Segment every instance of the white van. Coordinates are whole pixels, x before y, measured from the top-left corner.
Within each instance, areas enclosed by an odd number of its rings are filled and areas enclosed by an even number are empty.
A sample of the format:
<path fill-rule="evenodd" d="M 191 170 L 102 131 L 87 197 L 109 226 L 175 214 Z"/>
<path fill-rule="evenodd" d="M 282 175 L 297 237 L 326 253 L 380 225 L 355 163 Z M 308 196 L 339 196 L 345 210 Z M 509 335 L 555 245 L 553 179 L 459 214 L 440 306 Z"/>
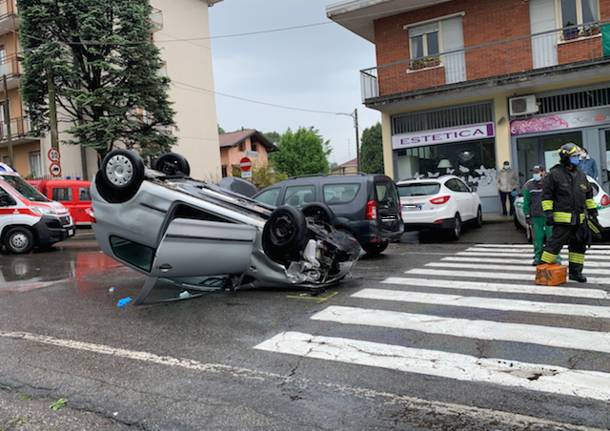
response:
<path fill-rule="evenodd" d="M 9 253 L 22 254 L 30 252 L 34 247 L 47 248 L 74 235 L 75 231 L 73 220 L 68 210 L 61 204 L 48 199 L 25 181 L 21 176 L 7 165 L 0 162 L 0 247 L 4 247 Z"/>

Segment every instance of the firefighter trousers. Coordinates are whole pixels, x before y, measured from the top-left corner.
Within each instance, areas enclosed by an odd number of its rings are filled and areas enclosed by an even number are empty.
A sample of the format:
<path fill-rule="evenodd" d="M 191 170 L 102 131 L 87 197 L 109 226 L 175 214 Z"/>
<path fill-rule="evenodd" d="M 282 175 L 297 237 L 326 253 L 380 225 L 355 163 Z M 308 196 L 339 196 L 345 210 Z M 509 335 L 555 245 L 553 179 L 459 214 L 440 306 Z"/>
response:
<path fill-rule="evenodd" d="M 570 273 L 574 273 L 581 274 L 583 269 L 585 260 L 585 254 L 587 246 L 586 233 L 587 228 L 585 224 L 570 225 L 566 224 L 554 224 L 553 229 L 552 236 L 547 242 L 542 255 L 542 262 L 547 263 L 555 263 L 563 247 L 567 243 L 569 250 L 569 269 Z"/>

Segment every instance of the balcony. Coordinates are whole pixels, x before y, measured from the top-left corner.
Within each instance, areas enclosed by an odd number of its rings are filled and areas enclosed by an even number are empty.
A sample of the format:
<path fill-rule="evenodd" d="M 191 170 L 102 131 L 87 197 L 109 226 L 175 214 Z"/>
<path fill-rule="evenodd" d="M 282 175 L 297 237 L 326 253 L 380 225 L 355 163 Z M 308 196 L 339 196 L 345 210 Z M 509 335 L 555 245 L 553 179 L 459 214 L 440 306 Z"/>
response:
<path fill-rule="evenodd" d="M 603 53 L 601 28 L 610 28 L 608 23 L 593 23 L 588 25 L 568 27 L 535 34 L 486 43 L 457 50 L 444 52 L 437 56 L 413 59 L 404 59 L 361 71 L 361 82 L 362 98 L 364 102 L 392 95 L 413 95 L 428 91 L 467 87 L 475 83 L 487 83 L 493 78 L 525 77 L 551 73 L 557 71 L 569 71 L 578 72 L 599 63 L 608 62 Z"/>
<path fill-rule="evenodd" d="M 152 24 L 153 30 L 155 32 L 161 31 L 163 29 L 164 25 L 163 14 L 161 10 L 156 8 L 153 8 L 150 16 L 150 20 Z"/>
<path fill-rule="evenodd" d="M 17 30 L 18 26 L 18 21 L 16 4 L 15 0 L 0 0 L 0 35 L 13 31 Z"/>
<path fill-rule="evenodd" d="M 13 55 L 3 58 L 5 59 L 0 59 L 0 92 L 3 92 L 2 85 L 3 85 L 1 81 L 6 74 L 7 80 L 7 85 L 9 90 L 14 89 L 18 87 L 21 74 L 21 68 L 20 64 L 21 60 L 21 57 L 17 55 Z"/>
<path fill-rule="evenodd" d="M 18 144 L 32 141 L 37 139 L 32 132 L 31 124 L 28 117 L 16 117 L 11 119 L 10 125 L 11 127 L 11 135 L 13 144 Z M 5 121 L 0 121 L 0 146 L 5 146 L 9 136 L 8 125 Z"/>

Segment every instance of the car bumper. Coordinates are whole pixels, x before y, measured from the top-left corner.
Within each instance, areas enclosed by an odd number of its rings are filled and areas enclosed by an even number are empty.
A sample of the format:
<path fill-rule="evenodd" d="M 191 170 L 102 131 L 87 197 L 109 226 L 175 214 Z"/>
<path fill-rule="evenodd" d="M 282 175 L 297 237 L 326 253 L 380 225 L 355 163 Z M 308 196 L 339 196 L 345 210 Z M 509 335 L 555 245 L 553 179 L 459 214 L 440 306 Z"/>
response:
<path fill-rule="evenodd" d="M 410 222 L 405 223 L 405 230 L 408 231 L 434 230 L 444 230 L 453 229 L 455 226 L 455 218 L 449 218 L 447 219 L 441 219 L 434 223 L 408 223 Z"/>
<path fill-rule="evenodd" d="M 370 221 L 363 221 L 356 223 L 351 223 L 349 227 L 351 232 L 361 245 L 377 244 L 387 241 L 391 241 L 399 239 L 405 231 L 402 223 L 398 221 L 390 224 L 385 229 L 376 222 Z"/>
<path fill-rule="evenodd" d="M 39 247 L 48 247 L 54 244 L 65 240 L 75 235 L 75 228 L 71 218 L 70 217 L 62 218 L 43 216 L 40 221 L 33 226 L 35 230 L 37 239 L 37 243 Z"/>

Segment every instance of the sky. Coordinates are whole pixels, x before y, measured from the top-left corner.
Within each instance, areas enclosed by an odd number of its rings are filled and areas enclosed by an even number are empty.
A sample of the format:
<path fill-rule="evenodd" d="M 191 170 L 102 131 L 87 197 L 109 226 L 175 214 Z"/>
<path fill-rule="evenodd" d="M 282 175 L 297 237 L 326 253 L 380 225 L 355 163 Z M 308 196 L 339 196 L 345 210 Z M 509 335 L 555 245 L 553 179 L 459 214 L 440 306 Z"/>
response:
<path fill-rule="evenodd" d="M 361 131 L 380 121 L 380 114 L 363 106 L 361 102 L 359 70 L 375 66 L 374 45 L 331 21 L 328 25 L 283 32 L 212 40 L 212 50 L 216 91 L 271 103 L 325 111 L 349 113 L 358 107 Z M 317 128 L 323 136 L 331 142 L 331 161 L 341 163 L 356 157 L 355 134 L 351 117 L 299 112 L 266 107 L 220 96 L 216 98 L 219 124 L 227 131 L 252 128 L 265 132 L 274 131 L 282 132 L 290 128 L 295 129 L 301 126 Z M 210 24 L 212 36 L 286 27 L 327 21 L 325 7 L 336 0 L 225 0 L 210 8 Z"/>

